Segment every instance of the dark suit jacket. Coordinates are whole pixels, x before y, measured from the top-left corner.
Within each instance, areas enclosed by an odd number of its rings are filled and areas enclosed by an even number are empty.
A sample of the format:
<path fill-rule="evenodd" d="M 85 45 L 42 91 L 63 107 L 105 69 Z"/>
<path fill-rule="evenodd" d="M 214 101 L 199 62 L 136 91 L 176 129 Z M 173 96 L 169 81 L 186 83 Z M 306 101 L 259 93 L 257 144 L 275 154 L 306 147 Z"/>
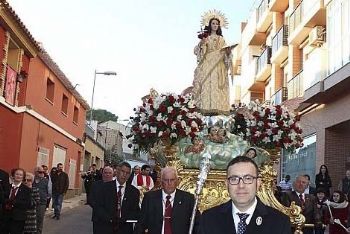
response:
<path fill-rule="evenodd" d="M 320 219 L 317 207 L 317 201 L 314 195 L 310 194 L 305 194 L 305 202 L 304 206 L 302 210 L 302 214 L 305 216 L 306 220 L 306 224 L 313 224 L 319 220 Z M 293 200 L 295 203 L 295 204 L 301 207 L 302 207 L 301 201 L 299 197 L 295 191 L 291 191 L 293 192 L 288 193 L 288 197 L 289 201 L 287 205 L 286 203 L 286 206 L 290 206 L 290 204 Z"/>
<path fill-rule="evenodd" d="M 98 197 L 100 192 L 103 187 L 104 182 L 101 180 L 99 180 L 94 182 L 93 181 L 91 189 L 90 194 L 87 198 L 87 203 L 93 208 L 92 213 L 92 221 L 96 220 L 95 214 L 95 210 L 94 208 Z"/>
<path fill-rule="evenodd" d="M 113 227 L 117 222 L 118 228 L 118 233 L 126 234 L 133 233 L 133 225 L 130 223 L 126 223 L 126 220 L 138 220 L 139 215 L 140 211 L 139 204 L 139 196 L 140 198 L 139 190 L 134 187 L 130 185 L 126 185 L 125 192 L 122 203 L 122 207 L 121 211 L 122 217 L 119 219 L 115 218 L 117 217 L 117 190 L 115 181 L 111 181 L 102 184 L 99 190 L 95 199 L 92 204 L 94 216 L 93 217 L 94 227 L 95 225 L 98 234 L 113 234 Z"/>
<path fill-rule="evenodd" d="M 13 202 L 13 207 L 11 211 L 4 211 L 5 219 L 11 218 L 11 219 L 19 221 L 23 221 L 26 220 L 26 216 L 27 216 L 26 212 L 30 207 L 31 209 L 31 189 L 22 183 L 18 189 L 16 196 Z M 6 196 L 5 203 L 9 200 L 9 192 Z M 11 189 L 11 185 L 9 185 L 8 191 L 12 190 Z"/>
<path fill-rule="evenodd" d="M 137 225 L 135 233 L 141 234 L 148 229 L 148 234 L 161 234 L 163 226 L 163 209 L 162 190 L 158 190 L 145 193 L 142 203 L 141 214 L 139 221 Z M 177 189 L 175 195 L 173 205 L 171 221 L 172 223 L 172 234 L 187 234 L 189 229 L 192 212 L 194 205 L 194 196 L 187 192 Z M 199 212 L 197 212 L 194 229 L 193 233 L 198 233 L 199 216 Z"/>
<path fill-rule="evenodd" d="M 285 215 L 279 211 L 271 207 L 265 205 L 258 199 L 257 205 L 249 224 L 247 227 L 246 234 L 291 234 L 291 226 L 290 222 L 289 217 Z M 200 234 L 236 234 L 235 226 L 233 217 L 232 212 L 232 202 L 231 200 L 225 203 L 207 210 L 203 212 L 200 222 Z M 262 221 L 261 225 L 257 225 L 257 221 L 256 221 L 258 217 L 261 217 Z"/>

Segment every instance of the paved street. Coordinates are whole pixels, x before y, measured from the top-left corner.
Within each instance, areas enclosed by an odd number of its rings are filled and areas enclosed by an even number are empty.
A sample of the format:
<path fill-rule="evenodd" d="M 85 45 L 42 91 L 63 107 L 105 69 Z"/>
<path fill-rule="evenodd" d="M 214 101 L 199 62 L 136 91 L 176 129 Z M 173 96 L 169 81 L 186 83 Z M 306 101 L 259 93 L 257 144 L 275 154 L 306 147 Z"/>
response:
<path fill-rule="evenodd" d="M 51 217 L 45 217 L 44 228 L 43 233 L 46 234 L 63 234 L 61 233 L 70 234 L 87 234 L 92 233 L 91 210 L 90 206 L 84 205 L 79 206 L 68 210 L 63 212 L 59 221 L 51 219 Z"/>

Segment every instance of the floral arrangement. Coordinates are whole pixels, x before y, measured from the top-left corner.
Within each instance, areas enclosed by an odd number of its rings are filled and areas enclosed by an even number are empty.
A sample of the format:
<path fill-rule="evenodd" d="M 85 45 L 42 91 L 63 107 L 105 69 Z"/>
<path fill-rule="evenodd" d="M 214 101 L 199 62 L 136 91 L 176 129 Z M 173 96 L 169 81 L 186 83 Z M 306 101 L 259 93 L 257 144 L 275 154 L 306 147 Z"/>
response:
<path fill-rule="evenodd" d="M 248 105 L 243 105 L 241 104 L 233 106 L 232 111 L 235 122 L 234 126 L 232 130 L 234 134 L 240 135 L 243 139 L 248 141 L 252 145 L 266 149 L 284 148 L 288 151 L 292 151 L 303 146 L 301 134 L 302 134 L 302 130 L 299 124 L 300 118 L 287 110 L 284 106 L 276 105 L 277 106 L 269 105 L 263 105 L 256 101 L 257 102 L 252 102 Z"/>
<path fill-rule="evenodd" d="M 139 150 L 147 152 L 157 143 L 161 140 L 164 142 L 169 142 L 173 144 L 185 137 L 189 137 L 193 138 L 198 135 L 203 128 L 203 122 L 202 120 L 203 116 L 199 113 L 195 104 L 190 95 L 162 94 L 158 95 L 145 98 L 142 105 L 134 109 L 135 113 L 135 117 L 131 117 L 132 122 L 131 133 L 128 137 L 132 140 L 132 144 L 135 150 Z"/>

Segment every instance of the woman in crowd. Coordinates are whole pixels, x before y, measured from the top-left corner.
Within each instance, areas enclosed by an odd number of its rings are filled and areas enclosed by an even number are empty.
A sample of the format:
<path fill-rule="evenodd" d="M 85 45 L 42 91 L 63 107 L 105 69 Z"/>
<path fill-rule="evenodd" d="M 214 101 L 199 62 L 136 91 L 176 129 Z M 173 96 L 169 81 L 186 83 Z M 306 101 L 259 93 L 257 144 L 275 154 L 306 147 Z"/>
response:
<path fill-rule="evenodd" d="M 332 186 L 332 184 L 331 179 L 329 175 L 327 166 L 325 165 L 321 165 L 320 168 L 319 172 L 316 176 L 315 181 L 316 186 L 316 190 L 320 188 L 323 188 L 325 192 L 327 198 L 329 198 L 330 194 L 330 190 Z"/>
<path fill-rule="evenodd" d="M 345 198 L 345 197 L 344 193 L 338 190 L 333 192 L 333 194 L 331 198 L 331 201 L 326 203 L 329 205 L 331 213 L 329 215 L 328 213 L 329 227 L 329 234 L 344 234 L 349 233 L 340 225 L 335 222 L 336 218 L 337 220 L 338 218 L 343 226 L 348 227 L 349 212 L 349 203 Z"/>
<path fill-rule="evenodd" d="M 5 229 L 0 231 L 4 234 L 23 234 L 24 228 L 27 212 L 31 205 L 31 190 L 23 183 L 25 178 L 26 178 L 26 174 L 24 170 L 20 168 L 16 168 L 11 171 L 12 183 L 9 189 L 10 193 L 5 196 L 6 198 L 3 208 L 4 209 Z"/>
<path fill-rule="evenodd" d="M 37 232 L 37 227 L 36 208 L 40 199 L 39 194 L 39 190 L 37 187 L 33 187 L 34 175 L 31 173 L 26 173 L 25 185 L 31 190 L 31 204 L 30 209 L 27 210 L 27 215 L 24 228 L 24 233 L 27 234 L 36 234 Z"/>
<path fill-rule="evenodd" d="M 316 192 L 316 201 L 317 213 L 319 216 L 318 220 L 317 218 L 317 222 L 315 225 L 315 234 L 324 234 L 325 230 L 324 225 L 326 222 L 326 220 L 325 220 L 327 216 L 328 208 L 326 204 L 327 199 L 325 195 L 325 190 L 324 192 L 323 188 L 319 188 Z"/>

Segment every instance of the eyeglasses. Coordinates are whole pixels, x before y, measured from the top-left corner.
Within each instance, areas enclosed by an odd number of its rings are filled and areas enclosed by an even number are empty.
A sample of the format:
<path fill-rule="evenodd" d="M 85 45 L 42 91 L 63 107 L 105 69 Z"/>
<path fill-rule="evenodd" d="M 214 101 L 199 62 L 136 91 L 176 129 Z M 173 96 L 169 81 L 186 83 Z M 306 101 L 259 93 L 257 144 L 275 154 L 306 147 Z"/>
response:
<path fill-rule="evenodd" d="M 244 184 L 252 184 L 255 178 L 256 179 L 260 177 L 255 177 L 251 175 L 246 175 L 244 176 L 232 176 L 227 178 L 227 179 L 229 183 L 229 184 L 234 185 L 238 185 L 240 182 L 242 180 Z"/>

